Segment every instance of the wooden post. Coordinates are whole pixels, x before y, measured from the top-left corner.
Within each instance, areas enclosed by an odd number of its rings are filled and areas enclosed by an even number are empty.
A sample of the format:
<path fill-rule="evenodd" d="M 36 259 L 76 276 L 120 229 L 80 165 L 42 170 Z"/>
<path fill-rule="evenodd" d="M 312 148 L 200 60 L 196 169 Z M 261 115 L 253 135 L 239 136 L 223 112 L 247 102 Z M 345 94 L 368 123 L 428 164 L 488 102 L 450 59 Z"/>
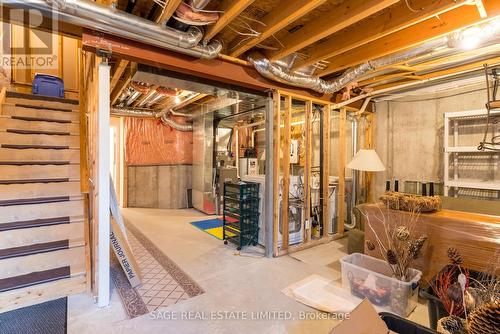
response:
<path fill-rule="evenodd" d="M 336 233 L 342 236 L 344 231 L 345 211 L 345 173 L 346 151 L 345 153 L 346 145 L 346 108 L 340 108 L 339 127 L 339 136 L 338 159 L 338 171 L 339 179 L 338 183 L 339 187 L 338 192 L 338 216 L 337 229 Z"/>
<path fill-rule="evenodd" d="M 375 113 L 366 113 L 366 123 L 365 134 L 364 139 L 365 137 L 364 148 L 367 149 L 374 149 L 373 136 L 375 129 Z M 365 190 L 366 198 L 366 202 L 373 202 L 372 182 L 373 174 L 372 172 L 365 172 L 364 186 Z"/>
<path fill-rule="evenodd" d="M 110 295 L 110 206 L 110 159 L 109 155 L 110 147 L 110 137 L 109 133 L 110 119 L 110 67 L 105 59 L 98 67 L 98 130 L 97 134 L 98 138 L 98 192 L 98 255 L 98 307 L 104 307 L 109 305 Z"/>
<path fill-rule="evenodd" d="M 281 134 L 280 125 L 281 121 L 280 98 L 280 93 L 276 91 L 273 95 L 274 105 L 273 135 L 273 159 L 274 163 L 273 182 L 273 190 L 274 188 L 273 198 L 273 253 L 275 257 L 278 256 L 278 245 L 279 223 L 279 194 L 280 172 L 280 144 Z"/>
<path fill-rule="evenodd" d="M 329 195 L 330 195 L 329 191 L 330 159 L 330 105 L 323 105 L 323 124 L 321 125 L 323 129 L 322 133 L 323 151 L 319 153 L 323 156 L 322 177 L 322 193 L 321 195 L 323 199 L 322 215 L 323 217 L 323 239 L 328 237 L 329 214 L 330 206 Z"/>
<path fill-rule="evenodd" d="M 311 223 L 310 219 L 311 215 L 311 175 L 312 153 L 312 101 L 306 101 L 305 120 L 305 131 L 306 135 L 305 142 L 305 153 L 304 176 L 304 184 L 305 200 L 304 207 L 306 220 L 305 227 L 305 242 L 309 242 L 311 239 Z"/>
<path fill-rule="evenodd" d="M 289 217 L 288 213 L 289 205 L 290 172 L 290 156 L 291 134 L 291 120 L 292 98 L 288 96 L 285 99 L 284 129 L 283 134 L 283 178 L 282 201 L 281 211 L 282 217 L 282 249 L 288 249 L 289 243 Z"/>

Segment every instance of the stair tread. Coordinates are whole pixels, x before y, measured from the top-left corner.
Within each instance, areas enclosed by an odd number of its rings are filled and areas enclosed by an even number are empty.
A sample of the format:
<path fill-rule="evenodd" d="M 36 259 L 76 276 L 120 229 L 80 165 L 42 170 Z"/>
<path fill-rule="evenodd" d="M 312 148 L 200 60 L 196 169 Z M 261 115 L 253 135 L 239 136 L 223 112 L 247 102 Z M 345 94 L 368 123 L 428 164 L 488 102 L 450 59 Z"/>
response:
<path fill-rule="evenodd" d="M 0 185 L 3 184 L 16 184 L 35 183 L 43 183 L 64 182 L 68 182 L 71 180 L 68 178 L 47 178 L 45 179 L 28 179 L 4 180 L 0 180 Z"/>
<path fill-rule="evenodd" d="M 27 220 L 23 221 L 12 222 L 0 224 L 0 232 L 19 229 L 32 228 L 47 226 L 63 224 L 69 224 L 71 221 L 69 215 L 64 217 L 60 217 L 40 219 Z"/>
<path fill-rule="evenodd" d="M 58 161 L 52 160 L 46 161 L 26 160 L 24 161 L 0 161 L 0 165 L 13 165 L 17 166 L 28 165 L 69 165 L 71 161 Z"/>
<path fill-rule="evenodd" d="M 63 267 L 36 272 L 33 272 L 29 274 L 22 275 L 1 279 L 0 280 L 0 292 L 3 292 L 11 290 L 18 289 L 39 284 L 50 282 L 62 279 L 69 278 L 71 273 L 70 266 Z"/>
<path fill-rule="evenodd" d="M 46 122 L 61 123 L 65 124 L 74 123 L 70 120 L 53 119 L 40 117 L 26 116 L 17 116 L 13 115 L 15 116 L 10 116 L 10 118 L 19 120 L 28 121 L 39 121 Z"/>
<path fill-rule="evenodd" d="M 68 239 L 62 240 L 50 242 L 33 244 L 24 246 L 15 247 L 3 249 L 0 249 L 0 260 L 2 260 L 15 257 L 32 255 L 66 249 L 70 248 L 69 247 L 69 241 Z"/>
<path fill-rule="evenodd" d="M 24 120 L 14 119 L 10 116 L 0 115 L 0 130 L 4 130 L 6 131 L 9 129 L 15 131 L 36 131 L 45 132 L 64 133 L 69 133 L 73 135 L 79 135 L 80 130 L 78 123 L 66 123 L 48 122 L 42 121 Z"/>
<path fill-rule="evenodd" d="M 37 100 L 53 102 L 58 102 L 67 104 L 78 105 L 79 101 L 75 99 L 60 98 L 56 97 L 52 97 L 40 95 L 35 95 L 27 93 L 23 93 L 11 91 L 7 91 L 6 94 L 6 98 L 14 98 L 32 100 Z"/>
<path fill-rule="evenodd" d="M 0 200 L 0 206 L 11 206 L 18 205 L 39 204 L 49 203 L 60 202 L 68 201 L 70 200 L 70 196 L 52 196 L 50 197 L 27 198 L 18 199 Z"/>
<path fill-rule="evenodd" d="M 0 147 L 4 148 L 19 149 L 57 149 L 55 150 L 69 149 L 70 147 L 71 146 L 63 145 L 47 145 L 27 144 L 1 144 Z"/>
<path fill-rule="evenodd" d="M 71 134 L 70 132 L 52 131 L 35 130 L 23 129 L 6 129 L 6 132 L 11 133 L 22 134 L 29 135 L 27 134 L 36 135 L 49 135 L 66 136 L 70 136 Z"/>
<path fill-rule="evenodd" d="M 61 108 L 55 107 L 51 107 L 37 106 L 28 104 L 16 103 L 15 106 L 17 107 L 42 110 L 47 110 L 67 112 L 74 112 L 74 110 L 73 109 Z"/>

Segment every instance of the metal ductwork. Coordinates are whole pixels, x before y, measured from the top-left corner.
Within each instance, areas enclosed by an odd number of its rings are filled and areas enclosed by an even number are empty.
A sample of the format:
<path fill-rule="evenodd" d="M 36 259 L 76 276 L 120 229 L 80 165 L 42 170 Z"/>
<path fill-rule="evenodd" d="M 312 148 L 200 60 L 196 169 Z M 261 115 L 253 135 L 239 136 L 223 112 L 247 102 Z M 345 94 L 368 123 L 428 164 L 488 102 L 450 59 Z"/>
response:
<path fill-rule="evenodd" d="M 161 118 L 162 123 L 169 126 L 176 130 L 184 132 L 189 132 L 193 131 L 193 125 L 191 124 L 182 124 L 177 122 L 171 118 L 169 118 L 165 113 Z"/>
<path fill-rule="evenodd" d="M 156 118 L 158 117 L 158 113 L 154 111 L 146 109 L 134 108 L 124 108 L 112 107 L 111 110 L 111 115 L 129 117 L 137 117 Z M 193 124 L 183 124 L 179 123 L 166 115 L 162 115 L 160 119 L 162 123 L 171 127 L 176 130 L 184 132 L 189 132 L 193 131 Z"/>
<path fill-rule="evenodd" d="M 375 59 L 358 65 L 347 70 L 341 75 L 333 80 L 328 81 L 324 80 L 317 76 L 312 76 L 296 71 L 290 70 L 296 57 L 290 57 L 276 61 L 271 61 L 258 52 L 251 52 L 247 57 L 248 61 L 252 64 L 261 75 L 269 79 L 297 87 L 310 89 L 322 93 L 327 93 L 331 94 L 340 90 L 350 83 L 360 78 L 369 71 L 404 62 L 411 59 L 434 51 L 439 48 L 445 47 L 456 48 L 465 37 L 467 29 L 458 33 L 451 33 L 446 36 L 425 43 L 410 50 L 403 51 Z M 496 37 L 500 30 L 500 24 L 491 24 L 486 31 L 481 37 L 485 41 Z"/>
<path fill-rule="evenodd" d="M 194 115 L 190 113 L 185 113 L 177 111 L 176 111 L 173 109 L 169 109 L 168 112 L 169 113 L 173 116 L 183 117 L 190 118 L 194 118 Z"/>
<path fill-rule="evenodd" d="M 126 108 L 112 107 L 110 111 L 111 115 L 129 117 L 146 117 L 155 118 L 156 116 L 156 112 L 151 110 L 142 109 Z"/>
<path fill-rule="evenodd" d="M 191 27 L 185 32 L 180 31 L 166 26 L 160 26 L 151 21 L 142 18 L 119 10 L 113 7 L 104 6 L 92 1 L 84 0 L 12 0 L 8 3 L 24 8 L 35 8 L 47 16 L 63 21 L 80 26 L 163 48 L 196 57 L 209 59 L 216 58 L 222 49 L 222 44 L 215 40 L 206 45 L 199 44 L 203 34 L 201 28 Z"/>
<path fill-rule="evenodd" d="M 250 52 L 247 58 L 261 75 L 269 79 L 297 87 L 310 89 L 318 92 L 331 94 L 340 90 L 350 83 L 354 81 L 370 71 L 393 64 L 399 63 L 423 54 L 434 51 L 437 48 L 448 45 L 448 38 L 440 38 L 440 39 L 429 42 L 411 50 L 375 59 L 359 65 L 345 71 L 342 75 L 335 79 L 330 81 L 324 80 L 317 76 L 312 76 L 297 72 L 290 71 L 291 64 L 283 64 L 283 62 L 273 62 L 266 58 L 258 52 Z"/>

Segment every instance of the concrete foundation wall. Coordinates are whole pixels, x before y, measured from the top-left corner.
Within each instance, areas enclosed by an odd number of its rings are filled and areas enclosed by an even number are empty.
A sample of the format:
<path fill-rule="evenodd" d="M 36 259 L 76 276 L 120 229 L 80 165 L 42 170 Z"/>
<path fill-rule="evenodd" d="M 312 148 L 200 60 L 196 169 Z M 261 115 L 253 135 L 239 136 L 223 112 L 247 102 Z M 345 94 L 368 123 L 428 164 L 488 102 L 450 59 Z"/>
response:
<path fill-rule="evenodd" d="M 187 190 L 192 188 L 191 182 L 192 178 L 192 165 L 173 165 L 171 166 L 128 166 L 128 207 L 135 207 L 156 208 L 169 209 L 179 209 L 187 207 Z"/>
<path fill-rule="evenodd" d="M 424 181 L 443 182 L 444 169 L 443 152 L 444 124 L 444 113 L 477 109 L 483 109 L 487 99 L 485 86 L 479 85 L 467 89 L 451 90 L 437 94 L 416 96 L 407 96 L 397 100 L 376 102 L 376 126 L 375 147 L 386 167 L 386 172 L 375 173 L 374 182 L 374 193 L 376 197 L 385 191 L 385 181 L 394 177 L 401 181 Z M 498 154 L 491 154 L 484 162 L 484 155 L 480 162 L 471 162 L 470 153 L 468 159 L 466 155 L 461 162 L 461 177 L 469 177 L 500 180 L 500 170 Z M 460 146 L 477 146 L 482 138 L 482 125 L 473 122 L 460 128 L 462 132 Z"/>

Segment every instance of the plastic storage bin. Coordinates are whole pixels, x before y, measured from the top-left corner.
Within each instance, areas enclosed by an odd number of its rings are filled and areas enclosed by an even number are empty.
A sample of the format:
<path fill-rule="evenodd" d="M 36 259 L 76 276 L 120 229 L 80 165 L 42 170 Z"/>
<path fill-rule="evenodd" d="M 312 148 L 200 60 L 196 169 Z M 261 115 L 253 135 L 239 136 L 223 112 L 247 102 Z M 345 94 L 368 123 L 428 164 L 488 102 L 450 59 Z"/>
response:
<path fill-rule="evenodd" d="M 427 299 L 428 313 L 430 326 L 432 329 L 436 329 L 438 320 L 449 315 L 444 306 L 440 300 L 435 294 L 432 287 L 435 285 L 437 275 L 432 278 L 429 286 L 424 289 L 420 290 L 420 297 Z M 470 278 L 478 280 L 483 274 L 480 272 L 469 269 Z M 442 268 L 441 272 L 449 270 L 453 265 L 448 265 Z M 457 269 L 456 274 L 458 277 L 459 272 Z"/>
<path fill-rule="evenodd" d="M 435 334 L 439 333 L 435 331 L 408 320 L 400 317 L 390 313 L 382 312 L 378 314 L 383 321 L 384 321 L 387 326 L 389 330 L 402 334 Z"/>
<path fill-rule="evenodd" d="M 418 301 L 418 295 L 419 281 L 422 275 L 421 272 L 415 269 L 410 269 L 410 275 L 411 279 L 408 283 L 395 279 L 389 266 L 385 261 L 371 257 L 367 255 L 358 253 L 354 253 L 341 258 L 342 283 L 342 287 L 350 291 L 352 295 L 362 299 L 367 298 L 375 305 L 386 311 L 397 314 L 403 317 L 407 316 L 416 308 Z"/>
<path fill-rule="evenodd" d="M 64 98 L 64 83 L 62 79 L 58 77 L 50 75 L 44 74 L 36 74 L 32 83 L 32 93 L 35 95 L 40 95 L 59 98 Z"/>

